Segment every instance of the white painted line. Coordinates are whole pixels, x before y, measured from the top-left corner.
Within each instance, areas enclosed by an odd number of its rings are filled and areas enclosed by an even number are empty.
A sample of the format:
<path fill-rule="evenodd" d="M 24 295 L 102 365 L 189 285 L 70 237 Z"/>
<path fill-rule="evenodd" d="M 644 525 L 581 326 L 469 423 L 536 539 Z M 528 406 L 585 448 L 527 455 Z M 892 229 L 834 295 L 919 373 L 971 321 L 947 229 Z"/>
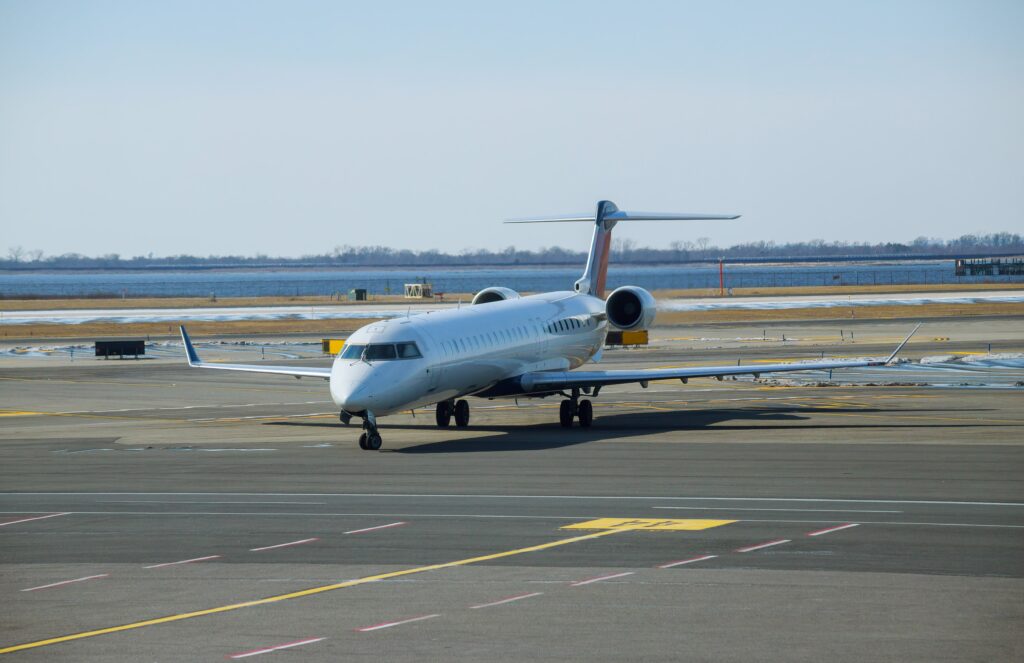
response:
<path fill-rule="evenodd" d="M 343 534 L 352 534 L 361 533 L 395 527 L 400 526 L 407 524 L 406 522 L 402 521 L 384 525 L 354 530 L 343 532 Z"/>
<path fill-rule="evenodd" d="M 634 574 L 635 572 L 626 572 L 596 577 L 570 583 L 570 586 L 576 587 L 611 579 L 618 578 Z"/>
<path fill-rule="evenodd" d="M 369 632 L 388 628 L 396 626 L 429 619 L 440 616 L 440 614 L 432 614 L 393 622 L 386 622 L 366 627 L 356 629 L 357 632 Z"/>
<path fill-rule="evenodd" d="M 283 644 L 270 647 L 232 654 L 226 657 L 230 659 L 239 659 L 291 648 L 322 641 L 326 639 L 324 636 L 317 638 L 312 638 Z"/>
<path fill-rule="evenodd" d="M 698 507 L 676 506 L 653 506 L 651 509 L 679 510 L 718 511 L 741 511 L 745 512 L 750 511 L 807 512 L 844 513 L 904 513 L 904 511 L 898 510 L 867 510 L 845 509 L 815 509 L 793 508 L 759 508 L 736 506 L 738 507 Z"/>
<path fill-rule="evenodd" d="M 65 512 L 63 513 L 52 513 L 48 515 L 31 517 L 10 521 L 0 523 L 0 527 L 21 523 L 38 520 L 46 519 L 61 516 L 70 515 L 70 512 Z"/>
<path fill-rule="evenodd" d="M 790 542 L 792 540 L 784 539 L 780 539 L 778 540 L 770 541 L 762 544 L 736 549 L 735 552 L 743 553 L 758 550 L 765 548 Z"/>
<path fill-rule="evenodd" d="M 705 555 L 703 556 L 696 557 L 660 565 L 657 568 L 665 569 L 688 564 L 712 559 L 717 557 L 717 555 Z"/>
<path fill-rule="evenodd" d="M 176 505 L 205 504 L 255 505 L 276 504 L 305 505 L 324 505 L 327 503 L 321 502 L 310 502 L 254 501 L 197 501 L 183 502 L 160 500 L 103 500 L 95 502 L 99 504 L 172 504 Z"/>
<path fill-rule="evenodd" d="M 544 592 L 534 592 L 514 596 L 488 603 L 471 606 L 470 609 L 479 609 L 501 605 L 537 596 L 542 595 Z"/>
<path fill-rule="evenodd" d="M 944 505 L 1024 507 L 1024 502 L 982 502 L 960 501 L 863 499 L 739 497 L 669 496 L 639 496 L 635 495 L 619 496 L 574 495 L 474 494 L 409 494 L 379 493 L 258 493 L 160 492 L 4 492 L 0 495 L 15 496 L 23 495 L 28 496 L 146 495 L 177 496 L 240 496 L 289 497 L 358 497 L 419 499 L 423 498 L 486 499 L 538 499 L 561 500 L 625 500 L 678 501 L 724 501 L 858 503 Z"/>
<path fill-rule="evenodd" d="M 253 552 L 269 550 L 299 545 L 317 541 L 320 539 L 315 537 L 291 542 L 250 549 Z"/>
<path fill-rule="evenodd" d="M 93 575 L 71 580 L 63 581 L 35 587 L 19 590 L 22 592 L 27 592 L 56 587 L 89 580 L 107 577 L 110 575 L 108 574 L 99 574 L 97 575 Z"/>
<path fill-rule="evenodd" d="M 179 565 L 203 561 L 215 559 L 222 557 L 219 555 L 212 555 L 203 557 L 184 560 L 168 563 L 164 563 L 146 566 L 142 568 L 149 569 L 160 568 L 170 566 Z"/>
<path fill-rule="evenodd" d="M 855 527 L 859 525 L 858 523 L 850 523 L 837 526 L 814 531 L 807 534 L 807 536 L 817 536 L 850 528 Z"/>
<path fill-rule="evenodd" d="M 374 517 L 442 518 L 483 519 L 510 519 L 576 521 L 590 520 L 603 517 L 601 513 L 569 516 L 547 516 L 508 514 L 423 513 L 312 512 L 276 512 L 254 511 L 241 512 L 227 511 L 149 511 L 75 510 L 66 515 L 139 516 L 176 516 L 284 517 Z M 1017 525 L 986 523 L 966 523 L 907 521 L 873 521 L 861 520 L 859 524 L 900 526 L 989 528 L 1004 529 L 1024 529 L 1024 525 Z M 787 519 L 765 519 L 743 518 L 743 522 L 826 524 L 835 520 Z M 0 514 L 23 514 L 25 510 L 18 511 L 0 511 Z"/>

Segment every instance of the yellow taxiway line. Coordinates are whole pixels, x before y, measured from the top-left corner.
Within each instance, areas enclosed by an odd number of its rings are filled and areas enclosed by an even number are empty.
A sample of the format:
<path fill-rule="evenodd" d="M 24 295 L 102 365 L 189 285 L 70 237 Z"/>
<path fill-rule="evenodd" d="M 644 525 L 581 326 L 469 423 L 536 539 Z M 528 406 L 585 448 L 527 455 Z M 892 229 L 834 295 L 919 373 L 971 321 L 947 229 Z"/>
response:
<path fill-rule="evenodd" d="M 384 573 L 274 596 L 190 612 L 176 614 L 125 624 L 44 639 L 0 648 L 0 655 L 119 632 L 212 615 L 246 608 L 295 599 L 398 577 L 492 560 L 543 550 L 631 530 L 634 528 L 625 527 L 605 530 L 594 533 L 553 541 L 533 546 L 459 560 Z"/>

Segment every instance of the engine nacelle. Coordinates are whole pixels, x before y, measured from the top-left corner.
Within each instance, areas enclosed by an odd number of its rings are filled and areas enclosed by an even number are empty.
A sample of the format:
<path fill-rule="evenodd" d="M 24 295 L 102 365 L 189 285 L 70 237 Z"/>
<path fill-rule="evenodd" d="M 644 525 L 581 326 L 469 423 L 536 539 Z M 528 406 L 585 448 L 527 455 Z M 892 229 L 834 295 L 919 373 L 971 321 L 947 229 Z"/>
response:
<path fill-rule="evenodd" d="M 613 291 L 606 300 L 606 312 L 609 323 L 622 330 L 647 329 L 653 322 L 656 315 L 656 301 L 649 291 L 637 286 L 622 286 Z"/>
<path fill-rule="evenodd" d="M 511 289 L 502 287 L 490 287 L 478 292 L 474 297 L 471 303 L 473 305 L 482 304 L 520 298 L 520 295 L 515 291 Z"/>

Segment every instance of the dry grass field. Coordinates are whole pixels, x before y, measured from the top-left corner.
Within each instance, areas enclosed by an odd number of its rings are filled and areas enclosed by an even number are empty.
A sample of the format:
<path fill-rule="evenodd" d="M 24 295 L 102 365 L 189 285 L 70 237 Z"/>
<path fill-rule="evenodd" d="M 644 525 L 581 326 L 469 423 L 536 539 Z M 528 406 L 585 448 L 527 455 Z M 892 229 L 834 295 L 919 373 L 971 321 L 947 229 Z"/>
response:
<path fill-rule="evenodd" d="M 372 295 L 370 302 L 340 301 L 327 296 L 267 297 L 231 297 L 212 299 L 205 297 L 134 298 L 0 299 L 0 311 L 33 310 L 148 308 L 186 308 L 276 306 L 325 306 L 377 304 L 403 305 L 418 302 L 430 302 L 435 300 L 409 300 L 400 295 Z M 1024 290 L 1024 283 L 979 283 L 973 284 L 887 285 L 733 288 L 733 297 L 764 296 L 857 295 L 913 292 L 917 293 L 1001 290 Z M 657 298 L 681 297 L 706 298 L 719 298 L 718 289 L 688 289 L 659 290 L 654 293 Z M 470 301 L 474 293 L 445 293 L 444 302 Z"/>
<path fill-rule="evenodd" d="M 1024 303 L 985 303 L 972 304 L 941 304 L 786 309 L 778 310 L 715 310 L 709 311 L 659 312 L 656 327 L 670 327 L 701 324 L 788 321 L 915 319 L 992 316 L 1024 316 Z M 176 308 L 264 306 L 320 306 L 346 304 L 323 297 L 276 297 L 272 298 L 228 298 L 215 300 L 187 298 L 0 300 L 0 311 L 22 310 Z M 43 341 L 50 339 L 86 339 L 120 337 L 168 338 L 177 336 L 177 321 L 155 323 L 131 323 L 93 322 L 76 325 L 56 324 L 0 325 L 0 340 Z M 372 321 L 366 318 L 324 320 L 256 320 L 188 322 L 189 330 L 199 335 L 296 335 L 343 336 Z M 734 296 L 787 296 L 877 294 L 908 292 L 934 292 L 1024 289 L 1024 284 L 975 284 L 967 285 L 824 287 L 735 289 Z M 709 296 L 707 290 L 668 290 L 655 292 L 658 298 Z M 411 301 L 399 296 L 373 298 L 370 303 L 401 305 Z M 447 301 L 458 301 L 459 295 L 447 295 Z M 471 295 L 462 294 L 462 301 L 467 301 Z"/>

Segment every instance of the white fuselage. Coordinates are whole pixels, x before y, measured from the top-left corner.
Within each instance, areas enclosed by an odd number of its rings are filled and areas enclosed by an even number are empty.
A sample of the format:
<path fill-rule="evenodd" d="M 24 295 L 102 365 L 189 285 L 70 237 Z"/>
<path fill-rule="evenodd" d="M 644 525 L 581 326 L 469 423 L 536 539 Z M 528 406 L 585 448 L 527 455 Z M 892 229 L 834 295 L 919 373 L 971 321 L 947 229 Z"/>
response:
<path fill-rule="evenodd" d="M 567 291 L 548 293 L 387 320 L 362 327 L 345 340 L 351 356 L 340 353 L 331 368 L 330 387 L 332 398 L 341 409 L 353 414 L 368 411 L 378 416 L 481 392 L 499 383 L 532 371 L 569 370 L 583 365 L 602 349 L 607 331 L 604 300 Z M 420 357 L 376 359 L 351 354 L 358 347 L 414 343 Z"/>

